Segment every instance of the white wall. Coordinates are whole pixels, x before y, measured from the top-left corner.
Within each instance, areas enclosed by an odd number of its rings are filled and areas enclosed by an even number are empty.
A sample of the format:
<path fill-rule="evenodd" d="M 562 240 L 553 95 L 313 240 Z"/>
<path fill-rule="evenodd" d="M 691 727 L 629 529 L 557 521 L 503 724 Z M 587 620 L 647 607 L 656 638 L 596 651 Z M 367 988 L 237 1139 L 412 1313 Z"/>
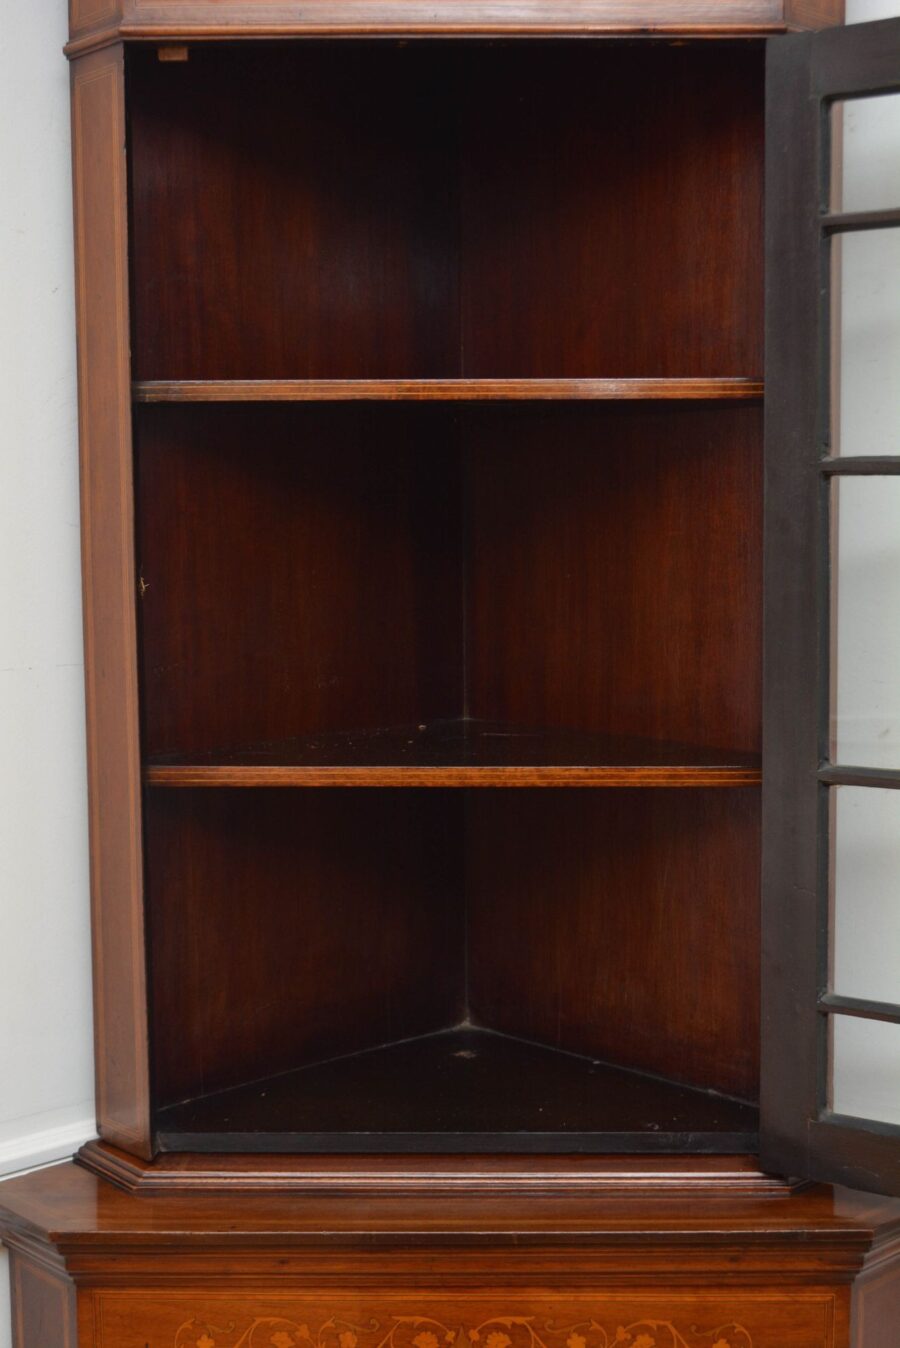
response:
<path fill-rule="evenodd" d="M 0 1173 L 69 1154 L 93 1129 L 87 861 L 79 564 L 67 65 L 60 51 L 66 35 L 66 0 L 9 1 L 4 8 L 0 71 L 0 565 Z M 848 18 L 857 21 L 900 13 L 900 0 L 848 0 Z M 0 1348 L 9 1345 L 4 1263 L 0 1259 Z"/>
<path fill-rule="evenodd" d="M 897 0 L 846 0 L 846 23 L 855 23 L 891 17 L 900 14 L 900 5 Z"/>
<path fill-rule="evenodd" d="M 67 33 L 66 0 L 30 0 L 4 4 L 0 57 L 0 1173 L 71 1153 L 93 1130 L 93 1102 L 78 511 L 67 63 L 61 51 Z M 5 1258 L 0 1260 L 0 1348 L 9 1343 Z"/>

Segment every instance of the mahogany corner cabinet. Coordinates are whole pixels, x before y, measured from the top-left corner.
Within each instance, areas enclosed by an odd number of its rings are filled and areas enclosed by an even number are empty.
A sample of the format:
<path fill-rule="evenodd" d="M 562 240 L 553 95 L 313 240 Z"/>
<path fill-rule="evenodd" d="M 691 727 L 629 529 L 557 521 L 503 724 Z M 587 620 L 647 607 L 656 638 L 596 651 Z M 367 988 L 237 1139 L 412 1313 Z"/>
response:
<path fill-rule="evenodd" d="M 900 162 L 857 182 L 843 136 L 853 111 L 900 94 L 900 20 L 844 28 L 832 0 L 72 0 L 71 34 L 98 1131 L 74 1162 L 0 1184 L 0 1230 L 12 1254 L 15 1348 L 896 1348 L 900 1313 L 900 970 L 867 980 L 845 946 L 885 939 L 840 841 L 850 815 L 900 807 L 900 762 L 843 745 L 836 668 L 834 551 L 857 502 L 900 487 L 900 445 L 853 419 L 861 399 L 841 392 L 853 341 L 840 302 L 856 248 L 872 269 L 900 242 Z"/>

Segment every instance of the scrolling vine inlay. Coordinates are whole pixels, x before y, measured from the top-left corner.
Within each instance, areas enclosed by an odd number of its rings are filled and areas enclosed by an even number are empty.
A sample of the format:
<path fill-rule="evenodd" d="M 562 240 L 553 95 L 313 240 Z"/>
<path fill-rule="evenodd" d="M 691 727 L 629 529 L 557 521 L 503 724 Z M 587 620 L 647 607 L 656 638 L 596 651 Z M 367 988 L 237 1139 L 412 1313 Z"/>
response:
<path fill-rule="evenodd" d="M 195 1317 L 181 1325 L 176 1334 L 174 1348 L 754 1348 L 750 1333 L 739 1322 L 729 1322 L 707 1330 L 694 1325 L 679 1330 L 672 1322 L 649 1318 L 607 1328 L 593 1318 L 561 1326 L 551 1320 L 538 1324 L 535 1317 L 494 1316 L 474 1326 L 452 1327 L 429 1316 L 394 1316 L 386 1326 L 373 1319 L 362 1325 L 333 1316 L 314 1328 L 307 1324 L 272 1316 L 256 1318 L 242 1331 L 233 1322 L 220 1327 Z"/>

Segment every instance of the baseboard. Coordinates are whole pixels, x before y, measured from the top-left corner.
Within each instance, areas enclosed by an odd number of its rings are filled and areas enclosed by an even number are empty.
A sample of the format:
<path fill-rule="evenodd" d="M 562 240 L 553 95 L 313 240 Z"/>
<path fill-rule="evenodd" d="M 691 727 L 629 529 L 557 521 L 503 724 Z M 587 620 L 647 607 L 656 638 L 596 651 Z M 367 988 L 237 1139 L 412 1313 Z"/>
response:
<path fill-rule="evenodd" d="M 83 1144 L 97 1135 L 96 1123 L 93 1117 L 79 1119 L 67 1124 L 41 1130 L 31 1130 L 19 1136 L 0 1142 L 0 1176 L 6 1176 L 56 1162 L 70 1159 Z"/>

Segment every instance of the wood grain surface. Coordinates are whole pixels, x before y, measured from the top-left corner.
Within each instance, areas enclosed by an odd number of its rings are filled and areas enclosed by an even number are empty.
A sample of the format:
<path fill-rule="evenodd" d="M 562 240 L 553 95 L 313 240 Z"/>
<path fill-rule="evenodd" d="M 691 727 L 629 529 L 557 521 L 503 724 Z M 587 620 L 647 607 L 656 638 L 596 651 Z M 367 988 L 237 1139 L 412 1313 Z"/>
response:
<path fill-rule="evenodd" d="M 454 1283 L 476 1276 L 498 1274 L 502 1262 L 510 1279 L 535 1277 L 539 1269 L 562 1284 L 588 1276 L 593 1285 L 613 1286 L 629 1269 L 676 1279 L 688 1271 L 706 1286 L 727 1274 L 727 1282 L 752 1284 L 762 1273 L 771 1285 L 805 1279 L 830 1283 L 856 1272 L 878 1231 L 886 1253 L 900 1225 L 900 1202 L 849 1190 L 810 1185 L 783 1199 L 764 1194 L 723 1199 L 695 1194 L 609 1194 L 600 1203 L 595 1196 L 478 1195 L 369 1197 L 290 1194 L 277 1201 L 266 1193 L 235 1196 L 223 1188 L 203 1194 L 132 1195 L 70 1162 L 1 1183 L 0 1212 L 5 1241 L 51 1238 L 84 1277 L 108 1264 L 112 1245 L 127 1267 L 126 1278 L 141 1268 L 159 1282 L 204 1270 L 213 1280 L 228 1278 L 242 1255 L 246 1274 L 265 1272 L 277 1285 L 287 1282 L 321 1293 L 325 1268 L 331 1283 L 355 1269 L 357 1275 L 389 1271 L 388 1257 L 409 1288 L 435 1278 L 434 1250 L 443 1249 L 441 1276 Z"/>
<path fill-rule="evenodd" d="M 142 1155 L 150 1154 L 149 1077 L 143 924 L 143 898 L 130 391 L 123 52 L 112 46 L 77 62 L 72 68 L 72 97 L 81 481 L 81 517 L 88 750 L 97 1110 L 102 1135 Z"/>
<path fill-rule="evenodd" d="M 674 378 L 670 379 L 570 379 L 334 380 L 243 380 L 147 381 L 135 383 L 133 393 L 137 402 L 192 402 L 396 400 L 482 401 L 499 400 L 661 400 L 684 399 L 709 400 L 749 400 L 763 397 L 763 382 L 736 377 L 717 379 Z"/>
<path fill-rule="evenodd" d="M 470 716 L 530 726 L 567 728 L 756 753 L 760 743 L 762 558 L 762 419 L 759 407 L 682 405 L 665 409 L 634 404 L 627 407 L 563 407 L 553 411 L 497 405 L 470 417 L 467 439 L 467 707 Z"/>
<path fill-rule="evenodd" d="M 123 37 L 149 40 L 306 35 L 318 36 L 551 35 L 643 36 L 652 34 L 706 37 L 760 37 L 786 29 L 785 0 L 647 0 L 638 7 L 625 0 L 438 0 L 320 0 L 314 5 L 307 0 L 281 0 L 272 4 L 253 0 L 130 0 L 124 5 L 111 0 L 97 0 L 74 0 L 71 12 L 69 55 L 76 55 L 101 42 Z M 841 21 L 831 0 L 794 1 L 791 21 L 799 26 L 818 26 Z"/>
<path fill-rule="evenodd" d="M 844 0 L 660 0 L 645 0 L 638 13 L 626 0 L 490 0 L 445 0 L 437 5 L 418 0 L 330 0 L 314 7 L 300 0 L 261 4 L 256 0 L 128 0 L 70 0 L 70 56 L 123 36 L 148 40 L 248 36 L 356 34 L 362 35 L 505 34 L 510 36 L 544 34 L 630 36 L 647 34 L 741 37 L 765 36 L 789 28 L 822 28 L 844 22 Z"/>
<path fill-rule="evenodd" d="M 477 792 L 468 804 L 467 883 L 469 1014 L 476 1023 L 675 1080 L 754 1100 L 758 1096 L 759 982 L 759 798 L 756 790 L 683 792 L 676 790 L 550 793 Z"/>
<path fill-rule="evenodd" d="M 150 1164 L 96 1139 L 85 1144 L 78 1153 L 78 1163 L 127 1191 L 147 1195 L 211 1193 L 227 1187 L 230 1192 L 297 1194 L 365 1195 L 378 1197 L 504 1194 L 517 1197 L 587 1194 L 606 1198 L 624 1194 L 686 1195 L 717 1197 L 787 1196 L 799 1185 L 761 1171 L 751 1155 L 614 1156 L 546 1155 L 422 1155 L 366 1156 L 241 1154 L 163 1153 Z"/>
<path fill-rule="evenodd" d="M 196 1348 L 208 1339 L 221 1348 L 429 1348 L 543 1348 L 727 1348 L 837 1348 L 836 1324 L 844 1328 L 847 1298 L 817 1290 L 791 1295 L 723 1295 L 671 1290 L 657 1295 L 643 1289 L 623 1295 L 577 1296 L 555 1293 L 509 1295 L 498 1290 L 478 1295 L 447 1297 L 435 1292 L 401 1296 L 346 1295 L 328 1300 L 269 1293 L 142 1294 L 105 1291 L 94 1293 L 98 1348 L 113 1348 L 139 1338 L 171 1348 Z"/>
<path fill-rule="evenodd" d="M 153 792 L 147 799 L 148 897 L 156 1106 L 163 1106 L 339 1055 L 443 1028 L 464 1016 L 463 910 L 460 900 L 461 797 L 429 792 Z"/>
<path fill-rule="evenodd" d="M 132 52 L 129 69 L 134 241 L 134 361 L 137 380 L 157 382 L 510 380 L 747 379 L 758 385 L 762 368 L 762 52 L 754 46 L 561 44 L 251 44 L 200 48 L 187 63 L 160 63 L 152 50 Z M 608 134 L 621 121 L 627 136 Z"/>
<path fill-rule="evenodd" d="M 757 756 L 749 753 L 732 753 L 684 744 L 558 730 L 542 731 L 506 723 L 454 720 L 372 731 L 322 734 L 225 753 L 210 753 L 193 761 L 158 759 L 145 768 L 145 781 L 152 785 L 174 787 L 304 786 L 513 787 L 546 786 L 684 786 L 688 787 L 759 785 L 761 774 Z"/>

